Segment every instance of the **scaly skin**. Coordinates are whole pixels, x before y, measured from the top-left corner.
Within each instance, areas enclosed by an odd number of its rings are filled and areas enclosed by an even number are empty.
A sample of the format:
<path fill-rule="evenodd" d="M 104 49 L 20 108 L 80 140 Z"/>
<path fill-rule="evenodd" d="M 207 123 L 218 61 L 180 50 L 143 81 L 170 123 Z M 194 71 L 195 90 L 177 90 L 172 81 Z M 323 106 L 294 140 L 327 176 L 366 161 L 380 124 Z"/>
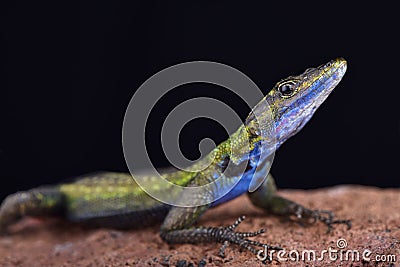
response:
<path fill-rule="evenodd" d="M 171 206 L 160 202 L 145 193 L 132 178 L 130 174 L 104 172 L 78 177 L 75 182 L 33 189 L 8 196 L 3 202 L 0 208 L 0 232 L 6 232 L 8 226 L 26 215 L 41 216 L 62 214 L 71 221 L 118 228 L 131 228 L 163 221 L 160 231 L 161 238 L 170 243 L 193 243 L 213 241 L 224 243 L 221 254 L 229 243 L 234 243 L 256 253 L 255 247 L 265 245 L 246 238 L 260 234 L 263 230 L 251 233 L 242 233 L 233 231 L 244 218 L 242 217 L 232 225 L 227 227 L 206 227 L 188 228 L 209 208 L 228 201 L 246 192 L 252 179 L 261 180 L 269 176 L 256 191 L 249 194 L 251 201 L 257 206 L 273 214 L 277 215 L 297 218 L 300 222 L 319 221 L 327 225 L 329 231 L 333 224 L 347 224 L 350 229 L 350 220 L 335 220 L 332 212 L 309 210 L 296 203 L 277 195 L 274 180 L 268 172 L 273 154 L 286 140 L 301 130 L 316 110 L 340 81 L 346 70 L 346 60 L 338 58 L 316 68 L 308 69 L 301 75 L 289 77 L 277 83 L 267 96 L 254 108 L 244 123 L 230 138 L 219 145 L 202 160 L 194 165 L 187 171 L 171 171 L 163 173 L 164 178 L 178 185 L 185 186 L 201 186 L 215 181 L 220 178 L 211 189 L 195 195 L 186 193 L 177 194 L 167 186 L 161 187 L 157 182 L 158 177 L 144 176 L 143 179 L 151 185 L 152 189 L 163 194 L 167 194 L 176 199 L 190 199 L 195 203 L 199 199 L 206 199 L 208 204 L 191 207 Z M 233 186 L 231 191 L 215 201 L 223 190 Z M 195 171 L 208 162 L 212 162 L 206 169 Z M 274 134 L 267 134 L 271 128 L 275 129 Z"/>

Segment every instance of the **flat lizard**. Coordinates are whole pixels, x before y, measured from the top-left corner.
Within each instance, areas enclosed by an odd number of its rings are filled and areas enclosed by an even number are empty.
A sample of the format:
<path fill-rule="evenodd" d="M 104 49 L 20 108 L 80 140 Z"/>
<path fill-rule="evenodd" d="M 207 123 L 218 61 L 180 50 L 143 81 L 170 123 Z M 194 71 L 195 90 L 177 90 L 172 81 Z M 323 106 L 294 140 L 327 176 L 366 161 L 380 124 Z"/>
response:
<path fill-rule="evenodd" d="M 247 192 L 252 178 L 260 174 L 257 168 L 268 162 L 269 156 L 289 138 L 299 132 L 340 81 L 348 66 L 344 59 L 338 58 L 316 68 L 310 68 L 300 75 L 289 77 L 278 82 L 262 100 L 269 105 L 272 116 L 269 121 L 261 123 L 253 114 L 267 114 L 266 105 L 256 105 L 241 127 L 227 140 L 218 145 L 208 156 L 213 157 L 212 165 L 200 171 L 184 171 L 180 170 L 164 173 L 163 177 L 177 185 L 186 186 L 200 186 L 214 181 L 219 177 L 214 189 L 201 195 L 188 195 L 178 196 L 184 199 L 210 199 L 208 204 L 191 207 L 172 206 L 161 202 L 145 193 L 129 173 L 101 172 L 82 176 L 72 182 L 51 186 L 44 186 L 10 195 L 4 200 L 0 208 L 0 232 L 6 233 L 8 226 L 25 216 L 39 216 L 60 215 L 73 222 L 83 222 L 98 226 L 118 228 L 131 228 L 161 222 L 160 235 L 165 242 L 172 243 L 185 243 L 218 242 L 223 244 L 220 256 L 229 243 L 236 244 L 257 254 L 256 247 L 267 245 L 247 238 L 263 233 L 263 229 L 253 232 L 238 232 L 234 230 L 245 217 L 241 217 L 233 224 L 226 227 L 193 227 L 194 223 L 207 209 L 226 202 Z M 322 222 L 331 230 L 334 224 L 346 224 L 350 229 L 351 225 L 350 220 L 337 220 L 331 211 L 312 210 L 278 195 L 272 174 L 264 173 L 267 177 L 259 188 L 249 194 L 251 202 L 271 214 L 293 218 L 303 223 Z M 264 137 L 258 129 L 265 127 L 262 123 L 273 123 L 275 131 L 275 142 L 273 147 L 266 147 Z M 231 152 L 236 149 L 254 159 L 250 161 L 248 156 L 238 157 L 233 161 L 234 166 L 244 166 L 244 171 L 239 175 L 236 171 L 224 173 L 228 163 L 232 161 Z M 234 185 L 233 189 L 215 201 L 211 201 L 221 188 Z M 152 185 L 163 194 L 171 194 L 170 188 L 158 188 L 155 177 L 144 177 L 155 184 Z M 243 140 L 247 142 L 247 146 L 243 146 Z M 267 151 L 263 156 L 261 150 Z"/>

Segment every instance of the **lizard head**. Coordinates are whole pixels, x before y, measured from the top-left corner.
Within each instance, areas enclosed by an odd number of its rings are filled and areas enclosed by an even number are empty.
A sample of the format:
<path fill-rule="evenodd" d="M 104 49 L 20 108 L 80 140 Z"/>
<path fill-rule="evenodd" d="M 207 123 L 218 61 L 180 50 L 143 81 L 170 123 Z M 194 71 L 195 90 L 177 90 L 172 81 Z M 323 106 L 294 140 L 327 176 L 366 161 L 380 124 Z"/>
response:
<path fill-rule="evenodd" d="M 309 68 L 303 73 L 297 76 L 291 76 L 278 82 L 265 98 L 271 109 L 275 124 L 277 145 L 279 146 L 289 138 L 299 132 L 310 119 L 316 110 L 325 100 L 340 81 L 345 73 L 347 66 L 346 61 L 342 58 L 338 58 L 316 68 Z"/>
<path fill-rule="evenodd" d="M 300 75 L 295 76 L 291 76 L 278 82 L 273 88 L 252 110 L 244 123 L 244 127 L 240 127 L 238 131 L 231 135 L 230 142 L 222 144 L 233 145 L 235 153 L 234 157 L 230 154 L 230 160 L 234 159 L 235 166 L 246 166 L 243 170 L 246 175 L 242 176 L 252 179 L 249 185 L 249 191 L 252 192 L 263 182 L 269 171 L 273 158 L 275 150 L 289 138 L 299 132 L 311 118 L 316 110 L 325 100 L 340 81 L 345 73 L 347 66 L 346 60 L 339 58 L 315 68 L 310 68 Z M 234 172 L 238 173 L 241 172 L 234 168 Z M 247 133 L 247 138 L 242 136 Z"/>

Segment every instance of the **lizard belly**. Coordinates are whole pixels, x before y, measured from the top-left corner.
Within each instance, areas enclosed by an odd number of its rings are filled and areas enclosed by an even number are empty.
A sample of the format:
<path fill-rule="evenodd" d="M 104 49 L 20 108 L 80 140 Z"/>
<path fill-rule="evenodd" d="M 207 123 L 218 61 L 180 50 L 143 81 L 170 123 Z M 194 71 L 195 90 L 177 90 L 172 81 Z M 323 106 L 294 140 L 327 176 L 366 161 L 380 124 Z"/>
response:
<path fill-rule="evenodd" d="M 244 174 L 236 185 L 226 194 L 222 197 L 218 199 L 211 204 L 212 207 L 224 203 L 241 195 L 247 191 L 253 175 L 252 171 L 251 174 Z"/>
<path fill-rule="evenodd" d="M 258 170 L 256 173 L 257 166 L 262 164 L 265 160 L 260 159 L 261 152 L 260 145 L 261 144 L 257 143 L 252 151 L 250 152 L 248 164 L 246 172 L 242 173 L 235 177 L 230 177 L 231 180 L 239 180 L 229 192 L 212 203 L 211 206 L 215 206 L 229 201 L 247 192 L 250 186 L 254 179 L 260 184 L 260 179 L 264 179 L 268 173 L 268 169 L 262 168 L 262 171 Z M 229 182 L 227 186 L 231 185 Z"/>

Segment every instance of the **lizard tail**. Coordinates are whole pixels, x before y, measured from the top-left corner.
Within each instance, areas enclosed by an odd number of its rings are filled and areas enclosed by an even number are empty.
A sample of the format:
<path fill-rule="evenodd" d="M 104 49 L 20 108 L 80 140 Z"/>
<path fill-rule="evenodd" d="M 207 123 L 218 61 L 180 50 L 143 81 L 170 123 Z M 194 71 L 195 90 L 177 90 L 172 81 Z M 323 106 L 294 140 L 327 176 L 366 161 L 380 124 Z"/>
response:
<path fill-rule="evenodd" d="M 63 209 L 63 194 L 59 191 L 57 187 L 38 187 L 40 188 L 35 188 L 28 191 L 17 192 L 5 198 L 0 207 L 0 233 L 4 233 L 9 225 L 17 221 L 25 216 L 49 216 L 61 213 Z"/>

